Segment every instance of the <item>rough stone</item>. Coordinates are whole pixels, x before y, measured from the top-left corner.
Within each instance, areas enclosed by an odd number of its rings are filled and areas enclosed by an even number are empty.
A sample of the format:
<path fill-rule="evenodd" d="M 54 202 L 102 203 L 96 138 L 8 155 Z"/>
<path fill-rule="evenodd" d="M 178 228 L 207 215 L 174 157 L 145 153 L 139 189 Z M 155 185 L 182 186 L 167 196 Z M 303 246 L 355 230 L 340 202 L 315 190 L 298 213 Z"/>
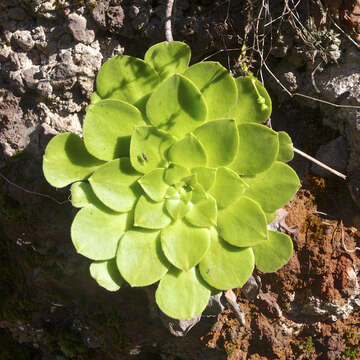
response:
<path fill-rule="evenodd" d="M 111 32 L 119 32 L 122 30 L 124 23 L 125 15 L 122 7 L 120 6 L 110 6 L 107 12 L 108 22 L 108 27 Z"/>
<path fill-rule="evenodd" d="M 9 18 L 14 20 L 21 21 L 25 19 L 26 15 L 25 11 L 20 7 L 15 7 L 8 10 L 8 14 Z"/>
<path fill-rule="evenodd" d="M 95 32 L 92 30 L 87 29 L 87 22 L 86 18 L 75 13 L 73 13 L 68 16 L 69 22 L 69 28 L 75 40 L 76 40 L 85 44 L 90 44 L 94 41 L 95 37 Z"/>
<path fill-rule="evenodd" d="M 92 16 L 95 21 L 101 28 L 105 29 L 106 27 L 106 14 L 109 4 L 109 0 L 106 0 L 102 1 L 96 1 L 96 5 L 91 11 Z"/>
<path fill-rule="evenodd" d="M 27 51 L 31 50 L 34 46 L 34 41 L 32 38 L 30 31 L 26 30 L 17 30 L 13 35 L 12 37 L 18 46 L 25 51 Z"/>

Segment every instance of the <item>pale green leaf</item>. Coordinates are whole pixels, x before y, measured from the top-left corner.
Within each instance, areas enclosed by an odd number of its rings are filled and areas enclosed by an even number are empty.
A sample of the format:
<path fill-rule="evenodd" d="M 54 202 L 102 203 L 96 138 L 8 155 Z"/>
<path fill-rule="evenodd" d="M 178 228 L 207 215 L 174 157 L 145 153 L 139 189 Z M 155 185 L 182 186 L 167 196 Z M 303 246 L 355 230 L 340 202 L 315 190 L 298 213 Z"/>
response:
<path fill-rule="evenodd" d="M 293 244 L 291 239 L 288 235 L 278 232 L 273 231 L 269 231 L 269 237 L 268 241 L 263 242 L 257 245 L 252 248 L 255 256 L 255 262 L 256 266 L 260 271 L 265 272 L 275 272 L 287 263 L 291 257 L 293 249 Z"/>
<path fill-rule="evenodd" d="M 271 129 L 263 125 L 254 123 L 245 123 L 238 125 L 239 139 L 239 149 L 234 161 L 228 166 L 240 175 L 254 175 L 268 169 L 277 158 L 279 149 L 279 143 L 277 133 Z"/>
<path fill-rule="evenodd" d="M 289 202 L 301 186 L 300 181 L 295 171 L 290 167 L 282 162 L 276 161 L 270 169 L 252 178 L 246 178 L 245 180 L 249 186 L 245 193 L 245 195 L 253 199 L 259 203 L 264 211 L 270 213 L 280 208 Z"/>
<path fill-rule="evenodd" d="M 95 279 L 98 284 L 103 287 L 109 291 L 115 291 L 119 290 L 123 282 L 123 280 L 117 268 L 116 264 L 115 259 L 112 259 L 107 261 L 100 261 L 94 262 L 90 264 L 90 272 L 91 276 Z"/>
<path fill-rule="evenodd" d="M 119 158 L 111 161 L 99 168 L 94 173 L 89 179 L 92 188 L 96 195 L 103 203 L 114 211 L 125 212 L 130 211 L 133 207 L 139 194 L 139 187 L 137 181 L 141 175 L 132 167 L 129 158 Z"/>
<path fill-rule="evenodd" d="M 265 215 L 260 206 L 254 201 L 249 198 L 242 196 L 234 203 L 225 209 L 218 212 L 218 226 L 219 234 L 224 240 L 233 245 L 238 247 L 255 246 L 255 245 L 268 240 L 267 229 L 267 224 Z"/>
<path fill-rule="evenodd" d="M 208 229 L 194 227 L 182 220 L 179 220 L 161 231 L 161 238 L 162 248 L 167 259 L 176 267 L 183 270 L 188 270 L 190 269 L 199 263 L 206 253 L 210 244 L 210 234 Z"/>
<path fill-rule="evenodd" d="M 189 212 L 191 208 L 191 204 L 179 198 L 180 199 L 167 199 L 165 202 L 165 207 L 167 211 L 174 220 L 180 219 L 184 217 L 186 213 L 188 213 Z"/>
<path fill-rule="evenodd" d="M 128 283 L 132 286 L 147 286 L 156 282 L 162 278 L 166 273 L 168 269 L 167 262 L 161 250 L 160 236 L 159 231 L 149 231 L 137 229 L 138 230 L 128 230 L 123 237 L 122 237 L 118 248 L 116 262 L 121 274 Z"/>
<path fill-rule="evenodd" d="M 155 298 L 160 310 L 168 316 L 172 318 L 183 320 L 188 320 L 202 313 L 209 301 L 211 291 L 204 281 L 201 277 L 197 269 L 193 268 L 188 271 L 183 271 L 173 268 L 161 279 L 155 294 Z"/>
<path fill-rule="evenodd" d="M 165 174 L 164 178 L 166 182 L 170 185 L 173 185 L 180 182 L 182 179 L 190 175 L 190 170 L 182 166 L 174 164 L 170 164 L 168 168 L 165 170 Z"/>
<path fill-rule="evenodd" d="M 269 213 L 265 213 L 266 219 L 267 219 L 267 223 L 270 224 L 275 220 L 277 214 L 275 210 L 274 212 Z"/>
<path fill-rule="evenodd" d="M 202 227 L 208 227 L 217 225 L 217 208 L 215 199 L 210 196 L 206 199 L 202 199 L 196 203 L 192 204 L 191 209 L 185 216 L 189 223 L 195 226 Z"/>
<path fill-rule="evenodd" d="M 147 116 L 151 124 L 168 132 L 174 136 L 180 139 L 185 135 L 192 131 L 204 122 L 207 116 L 207 106 L 200 92 L 192 82 L 180 74 L 175 74 L 163 82 L 154 90 L 147 103 L 146 110 Z"/>
<path fill-rule="evenodd" d="M 157 168 L 166 167 L 167 163 L 165 154 L 170 145 L 175 142 L 174 138 L 165 132 L 149 126 L 136 127 L 131 138 L 130 147 L 130 159 L 133 167 L 138 171 L 142 173 L 147 173 Z"/>
<path fill-rule="evenodd" d="M 228 116 L 235 119 L 238 124 L 245 122 L 249 122 L 262 123 L 267 120 L 270 116 L 272 109 L 271 99 L 266 90 L 258 80 L 251 76 L 244 77 L 239 77 L 235 79 L 238 91 L 238 96 L 235 107 L 230 112 Z"/>
<path fill-rule="evenodd" d="M 247 188 L 247 184 L 232 170 L 227 168 L 218 168 L 216 172 L 216 177 L 215 182 L 209 193 L 216 199 L 218 208 L 225 208 L 236 201 L 244 192 Z"/>
<path fill-rule="evenodd" d="M 253 272 L 255 261 L 253 252 L 251 248 L 241 248 L 232 246 L 219 237 L 215 229 L 211 229 L 211 244 L 209 250 L 199 265 L 200 272 L 204 280 L 209 284 L 217 289 L 225 290 L 242 287 L 247 281 Z"/>
<path fill-rule="evenodd" d="M 103 206 L 103 205 L 97 197 L 91 188 L 90 184 L 86 182 L 77 182 L 72 184 L 71 189 L 71 202 L 74 207 L 80 208 L 85 206 L 89 204 L 99 205 L 99 204 Z"/>
<path fill-rule="evenodd" d="M 287 133 L 283 131 L 279 131 L 278 133 L 279 143 L 279 153 L 277 159 L 279 161 L 287 162 L 292 160 L 294 156 L 293 146 L 292 141 L 290 137 Z"/>
<path fill-rule="evenodd" d="M 91 95 L 90 102 L 91 100 L 91 104 L 94 104 L 102 100 L 101 98 L 96 91 Z"/>
<path fill-rule="evenodd" d="M 164 177 L 165 169 L 161 168 L 153 170 L 142 177 L 137 181 L 141 186 L 145 192 L 152 200 L 157 202 L 163 200 L 168 189 L 169 185 L 165 182 Z"/>
<path fill-rule="evenodd" d="M 230 119 L 226 119 L 222 120 L 219 120 L 206 123 L 194 131 L 194 134 L 204 147 L 208 158 L 208 167 L 218 167 L 228 165 L 234 160 L 235 156 L 238 152 L 239 142 L 239 137 L 235 121 Z"/>
<path fill-rule="evenodd" d="M 43 160 L 43 170 L 46 180 L 53 186 L 59 188 L 64 187 L 76 181 L 83 180 L 87 178 L 100 166 L 104 164 L 104 162 L 92 156 L 85 148 L 83 140 L 78 136 L 71 133 L 63 133 L 52 138 L 47 146 Z"/>
<path fill-rule="evenodd" d="M 130 138 L 134 130 L 135 126 L 145 125 L 140 112 L 136 107 L 122 101 L 110 100 L 104 100 L 89 106 L 86 113 L 83 129 L 84 142 L 87 149 L 93 156 L 103 160 L 110 160 L 121 157 L 129 156 Z"/>
<path fill-rule="evenodd" d="M 216 173 L 216 169 L 212 168 L 202 167 L 195 167 L 197 168 L 192 168 L 192 173 L 196 174 L 198 182 L 203 188 L 207 192 L 213 185 L 215 181 Z"/>
<path fill-rule="evenodd" d="M 150 94 L 158 84 L 160 80 L 159 76 L 153 68 L 142 60 L 134 57 L 119 55 L 121 56 L 116 56 L 105 62 L 100 69 L 97 76 L 96 81 L 97 92 L 102 99 L 110 98 L 124 101 L 133 104 L 140 102 Z"/>
<path fill-rule="evenodd" d="M 173 144 L 169 149 L 168 154 L 168 158 L 170 162 L 189 168 L 200 166 L 205 166 L 207 162 L 207 158 L 206 153 L 204 148 L 197 138 L 191 133 L 189 133 L 181 140 Z"/>
<path fill-rule="evenodd" d="M 171 217 L 165 212 L 165 208 L 164 201 L 160 202 L 155 202 L 149 199 L 145 196 L 141 196 L 138 201 L 135 208 L 134 221 L 134 226 L 142 227 L 148 229 L 161 229 L 167 226 L 171 223 Z"/>
<path fill-rule="evenodd" d="M 159 74 L 161 79 L 163 80 L 176 73 L 183 73 L 187 69 L 190 59 L 191 55 L 191 51 L 190 47 L 186 43 L 176 41 L 168 42 L 167 41 L 156 44 L 149 48 L 145 54 L 145 62 L 152 66 Z"/>
<path fill-rule="evenodd" d="M 230 109 L 234 107 L 237 97 L 237 89 L 235 81 L 226 69 L 217 62 L 201 62 L 191 66 L 185 71 L 184 75 L 192 81 L 202 93 L 208 106 L 208 121 L 219 119 L 227 115 Z"/>
<path fill-rule="evenodd" d="M 107 260 L 115 257 L 119 240 L 125 231 L 126 230 L 128 215 L 127 213 L 116 213 L 112 211 L 104 209 L 100 209 L 90 204 L 79 211 L 76 215 L 71 227 L 71 237 L 77 252 L 93 260 Z"/>

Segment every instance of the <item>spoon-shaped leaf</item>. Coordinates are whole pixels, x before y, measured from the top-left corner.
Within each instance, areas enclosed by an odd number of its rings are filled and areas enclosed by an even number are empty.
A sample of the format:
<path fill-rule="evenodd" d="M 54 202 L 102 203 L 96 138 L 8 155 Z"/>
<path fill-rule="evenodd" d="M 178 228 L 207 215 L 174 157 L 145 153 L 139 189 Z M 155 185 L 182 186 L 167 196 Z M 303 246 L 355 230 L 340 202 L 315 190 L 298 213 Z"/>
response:
<path fill-rule="evenodd" d="M 92 188 L 98 198 L 106 205 L 114 211 L 125 212 L 130 211 L 133 207 L 137 199 L 139 192 L 139 187 L 136 182 L 142 174 L 137 173 L 131 165 L 129 158 L 119 158 L 111 161 L 99 168 L 89 179 Z"/>
<path fill-rule="evenodd" d="M 198 183 L 202 186 L 202 188 L 206 191 L 208 191 L 213 185 L 215 181 L 216 173 L 216 169 L 212 168 L 202 167 L 195 167 L 197 168 L 192 168 L 191 172 L 197 176 Z"/>
<path fill-rule="evenodd" d="M 226 241 L 232 245 L 241 247 L 252 246 L 268 240 L 267 229 L 267 224 L 265 215 L 260 206 L 254 201 L 242 195 L 238 201 L 218 213 L 218 227 L 220 236 Z"/>
<path fill-rule="evenodd" d="M 208 303 L 211 293 L 211 291 L 199 274 L 197 269 L 193 268 L 188 271 L 183 271 L 173 268 L 161 279 L 155 294 L 156 301 L 161 311 L 170 317 L 182 320 L 187 320 L 202 313 Z"/>
<path fill-rule="evenodd" d="M 209 192 L 217 201 L 217 205 L 219 209 L 228 207 L 229 205 L 233 203 L 246 191 L 247 185 L 235 172 L 230 169 L 226 168 L 218 168 L 216 172 L 216 177 L 215 182 L 213 186 Z"/>
<path fill-rule="evenodd" d="M 121 274 L 128 283 L 132 286 L 146 286 L 154 283 L 162 278 L 168 270 L 167 262 L 162 252 L 160 240 L 159 231 L 148 231 L 139 229 L 127 231 L 120 241 L 116 261 Z"/>
<path fill-rule="evenodd" d="M 260 271 L 265 272 L 275 272 L 283 266 L 288 262 L 292 254 L 293 248 L 293 244 L 291 239 L 288 235 L 278 232 L 273 231 L 269 231 L 269 240 L 261 243 L 257 245 L 252 248 L 255 256 L 255 260 L 256 266 Z"/>
<path fill-rule="evenodd" d="M 235 79 L 238 91 L 238 96 L 235 107 L 230 112 L 227 116 L 234 118 L 238 124 L 245 122 L 249 122 L 262 123 L 268 119 L 271 113 L 272 109 L 271 99 L 266 90 L 260 82 L 253 77 L 245 76 L 247 77 L 239 77 Z"/>
<path fill-rule="evenodd" d="M 115 56 L 103 64 L 98 73 L 96 81 L 97 92 L 102 99 L 109 98 L 125 101 L 129 103 L 134 104 L 140 101 L 148 95 L 152 93 L 154 88 L 158 85 L 160 78 L 154 69 L 143 61 L 137 58 L 129 56 Z"/>
<path fill-rule="evenodd" d="M 239 139 L 239 145 L 238 152 L 234 160 L 229 167 L 239 174 L 242 175 L 253 175 L 265 171 L 271 166 L 278 156 L 279 146 L 278 136 L 276 132 L 264 125 L 252 123 L 245 123 L 238 125 Z"/>
<path fill-rule="evenodd" d="M 43 169 L 44 175 L 48 183 L 55 187 L 62 188 L 76 181 L 83 180 L 87 178 L 100 166 L 104 164 L 104 162 L 92 156 L 85 148 L 83 140 L 77 135 L 70 133 L 63 133 L 52 138 L 47 146 L 43 160 Z"/>
<path fill-rule="evenodd" d="M 279 143 L 279 153 L 277 159 L 279 161 L 287 162 L 292 160 L 294 156 L 293 146 L 292 141 L 290 137 L 287 133 L 283 131 L 279 131 L 278 133 Z"/>
<path fill-rule="evenodd" d="M 163 82 L 154 90 L 147 103 L 146 110 L 147 116 L 151 124 L 166 131 L 180 139 L 185 135 L 192 131 L 206 120 L 207 114 L 207 106 L 199 90 L 190 80 L 179 74 L 175 74 Z"/>
<path fill-rule="evenodd" d="M 179 198 L 180 199 L 167 199 L 165 202 L 165 206 L 167 211 L 173 219 L 174 220 L 181 219 L 189 212 L 191 208 L 191 204 L 188 202 L 186 202 Z"/>
<path fill-rule="evenodd" d="M 173 144 L 169 149 L 168 154 L 168 158 L 170 162 L 189 168 L 206 165 L 207 161 L 207 156 L 205 150 L 203 146 L 195 136 L 191 133 L 189 133 L 181 140 Z"/>
<path fill-rule="evenodd" d="M 165 167 L 167 164 L 165 154 L 170 145 L 175 142 L 174 138 L 165 132 L 149 126 L 136 127 L 131 138 L 130 147 L 130 158 L 132 166 L 138 171 L 142 173 L 147 173 L 154 169 L 161 167 Z"/>
<path fill-rule="evenodd" d="M 193 65 L 185 71 L 184 75 L 194 83 L 203 95 L 208 106 L 208 121 L 219 119 L 225 116 L 234 105 L 235 105 L 237 97 L 237 89 L 236 84 L 233 78 L 223 66 L 216 62 L 202 62 Z"/>
<path fill-rule="evenodd" d="M 134 221 L 134 226 L 142 227 L 148 229 L 161 229 L 167 226 L 171 223 L 171 218 L 165 211 L 164 201 L 160 202 L 154 202 L 146 197 L 145 196 L 141 196 L 138 201 L 135 208 Z"/>
<path fill-rule="evenodd" d="M 201 275 L 206 282 L 217 289 L 225 290 L 235 288 L 242 287 L 247 281 L 251 275 L 254 269 L 255 261 L 253 251 L 249 248 L 240 248 L 230 245 L 219 237 L 215 229 L 211 229 L 211 245 L 209 250 L 199 265 L 199 268 Z"/>
<path fill-rule="evenodd" d="M 125 213 L 117 213 L 103 209 L 102 210 L 92 205 L 88 205 L 80 210 L 76 215 L 71 227 L 71 237 L 77 252 L 93 260 L 107 260 L 115 257 L 119 240 L 126 229 L 128 215 Z"/>
<path fill-rule="evenodd" d="M 196 203 L 192 205 L 191 209 L 185 216 L 189 223 L 195 226 L 202 227 L 208 227 L 217 225 L 217 208 L 215 199 L 210 196 L 206 199 L 202 199 Z"/>
<path fill-rule="evenodd" d="M 176 267 L 185 271 L 190 269 L 199 263 L 206 253 L 210 244 L 210 237 L 209 230 L 204 228 L 197 228 L 192 226 L 181 220 L 179 220 L 161 231 L 161 242 L 164 253 L 168 260 Z"/>
<path fill-rule="evenodd" d="M 157 202 L 163 200 L 166 193 L 169 187 L 169 186 L 164 179 L 165 169 L 161 168 L 153 170 L 142 177 L 137 181 L 141 186 L 145 192 L 152 200 Z"/>
<path fill-rule="evenodd" d="M 184 178 L 190 175 L 190 170 L 180 165 L 174 164 L 170 164 L 168 168 L 165 170 L 165 174 L 164 178 L 166 182 L 170 185 L 171 185 L 175 184 L 179 182 Z"/>
<path fill-rule="evenodd" d="M 239 137 L 236 125 L 235 120 L 223 120 L 219 120 L 206 123 L 194 131 L 194 134 L 204 147 L 208 157 L 208 167 L 217 167 L 224 166 L 231 163 L 234 159 L 236 154 L 238 153 L 239 141 Z"/>
<path fill-rule="evenodd" d="M 136 107 L 122 101 L 112 100 L 104 100 L 88 106 L 84 122 L 83 131 L 85 145 L 88 151 L 94 156 L 103 160 L 110 160 L 124 156 L 129 156 L 130 137 L 134 130 L 135 126 L 145 125 L 140 112 Z"/>
<path fill-rule="evenodd" d="M 246 190 L 245 195 L 257 201 L 265 212 L 270 213 L 280 208 L 289 202 L 301 186 L 300 181 L 295 171 L 291 167 L 281 162 L 276 161 L 270 169 L 254 177 L 244 179 L 250 187 Z"/>
<path fill-rule="evenodd" d="M 123 280 L 117 268 L 116 264 L 115 259 L 112 259 L 107 261 L 101 261 L 93 262 L 90 266 L 90 272 L 91 276 L 95 279 L 98 284 L 103 287 L 109 291 L 115 291 L 119 290 L 123 282 Z"/>
<path fill-rule="evenodd" d="M 161 79 L 163 80 L 176 73 L 183 73 L 187 69 L 190 59 L 191 55 L 191 51 L 190 47 L 186 43 L 174 41 L 170 42 L 165 41 L 157 44 L 149 48 L 145 54 L 145 62 L 152 66 L 159 74 Z"/>
<path fill-rule="evenodd" d="M 91 187 L 89 183 L 85 182 L 77 182 L 72 184 L 71 189 L 71 202 L 74 207 L 81 208 L 87 205 L 92 204 L 93 204 L 99 207 L 104 206 L 101 202 L 96 196 Z"/>
<path fill-rule="evenodd" d="M 102 100 L 101 98 L 96 91 L 94 91 L 90 98 L 91 104 L 94 104 Z"/>

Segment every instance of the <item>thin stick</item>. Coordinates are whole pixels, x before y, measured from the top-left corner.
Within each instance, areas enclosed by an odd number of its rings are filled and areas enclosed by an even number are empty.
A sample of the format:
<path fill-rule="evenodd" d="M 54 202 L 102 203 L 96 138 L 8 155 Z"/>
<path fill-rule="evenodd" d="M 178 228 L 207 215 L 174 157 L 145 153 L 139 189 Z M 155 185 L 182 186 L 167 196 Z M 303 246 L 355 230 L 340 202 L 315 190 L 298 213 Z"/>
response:
<path fill-rule="evenodd" d="M 294 147 L 293 149 L 294 151 L 295 152 L 307 159 L 324 168 L 330 172 L 345 180 L 346 180 L 347 177 L 343 174 L 333 169 L 316 159 L 298 149 Z"/>
<path fill-rule="evenodd" d="M 172 21 L 171 23 L 173 4 L 174 4 L 174 0 L 168 0 L 166 7 L 165 14 L 165 37 L 168 42 L 170 42 L 174 41 L 172 33 Z"/>

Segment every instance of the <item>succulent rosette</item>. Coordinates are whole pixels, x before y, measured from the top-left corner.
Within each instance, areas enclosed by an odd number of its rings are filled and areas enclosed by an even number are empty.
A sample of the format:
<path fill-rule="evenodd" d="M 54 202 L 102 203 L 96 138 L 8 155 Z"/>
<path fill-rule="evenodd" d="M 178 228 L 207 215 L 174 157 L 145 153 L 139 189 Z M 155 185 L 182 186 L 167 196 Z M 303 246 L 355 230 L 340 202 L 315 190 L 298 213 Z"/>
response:
<path fill-rule="evenodd" d="M 90 273 L 100 285 L 111 291 L 117 291 L 124 281 L 133 286 L 146 286 L 159 282 L 155 296 L 159 308 L 171 318 L 188 319 L 203 312 L 213 292 L 244 286 L 256 266 L 263 272 L 273 272 L 286 264 L 292 254 L 292 241 L 287 235 L 268 230 L 267 224 L 274 218 L 276 210 L 286 204 L 301 186 L 295 172 L 286 164 L 293 156 L 291 139 L 285 132 L 276 132 L 262 124 L 271 114 L 271 100 L 261 83 L 252 76 L 233 78 L 226 69 L 216 62 L 201 62 L 189 67 L 191 49 L 182 42 L 164 42 L 151 47 L 145 55 L 145 60 L 127 56 L 116 56 L 104 63 L 97 76 L 95 92 L 87 109 L 83 127 L 83 138 L 71 133 L 63 133 L 53 138 L 47 146 L 43 164 L 45 177 L 51 185 L 60 188 L 71 184 L 73 206 L 80 208 L 71 226 L 71 237 L 77 252 L 91 259 Z"/>

